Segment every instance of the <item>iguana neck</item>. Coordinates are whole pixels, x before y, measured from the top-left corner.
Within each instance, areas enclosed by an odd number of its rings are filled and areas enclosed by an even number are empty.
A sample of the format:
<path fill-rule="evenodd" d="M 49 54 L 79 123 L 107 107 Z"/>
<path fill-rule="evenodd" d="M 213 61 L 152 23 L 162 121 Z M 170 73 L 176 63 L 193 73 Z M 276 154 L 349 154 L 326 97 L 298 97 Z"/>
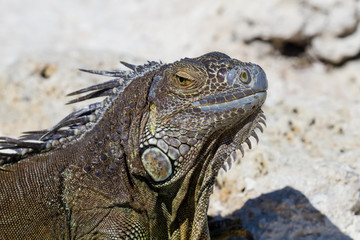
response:
<path fill-rule="evenodd" d="M 69 144 L 69 151 L 76 151 L 76 159 L 72 159 L 65 172 L 66 179 L 73 185 L 84 186 L 99 195 L 106 199 L 111 199 L 111 201 L 106 201 L 105 205 L 130 205 L 134 202 L 141 206 L 143 196 L 139 193 L 141 188 L 146 193 L 144 186 L 137 186 L 133 175 L 142 171 L 141 161 L 139 159 L 139 149 L 138 145 L 140 132 L 141 118 L 147 110 L 147 93 L 152 80 L 151 72 L 146 74 L 135 82 L 129 84 L 126 90 L 113 100 L 112 104 L 108 106 L 108 109 L 92 129 L 79 139 Z M 141 85 L 138 81 L 142 81 Z"/>

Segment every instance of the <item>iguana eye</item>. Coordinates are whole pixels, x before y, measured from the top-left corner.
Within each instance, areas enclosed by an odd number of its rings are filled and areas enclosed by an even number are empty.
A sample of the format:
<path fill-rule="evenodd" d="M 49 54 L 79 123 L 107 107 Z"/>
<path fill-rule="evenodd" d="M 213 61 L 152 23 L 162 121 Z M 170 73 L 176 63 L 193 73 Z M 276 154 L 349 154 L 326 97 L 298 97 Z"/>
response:
<path fill-rule="evenodd" d="M 191 81 L 191 80 L 185 78 L 180 76 L 176 76 L 177 82 L 182 86 L 186 86 L 190 85 Z"/>
<path fill-rule="evenodd" d="M 244 69 L 240 74 L 240 78 L 241 82 L 244 82 L 242 83 L 246 84 L 250 83 L 251 80 L 250 75 L 248 71 L 249 70 Z"/>
<path fill-rule="evenodd" d="M 189 86 L 192 82 L 192 80 L 190 80 L 188 74 L 187 74 L 183 72 L 180 72 L 176 74 L 176 80 L 179 85 L 184 86 Z"/>

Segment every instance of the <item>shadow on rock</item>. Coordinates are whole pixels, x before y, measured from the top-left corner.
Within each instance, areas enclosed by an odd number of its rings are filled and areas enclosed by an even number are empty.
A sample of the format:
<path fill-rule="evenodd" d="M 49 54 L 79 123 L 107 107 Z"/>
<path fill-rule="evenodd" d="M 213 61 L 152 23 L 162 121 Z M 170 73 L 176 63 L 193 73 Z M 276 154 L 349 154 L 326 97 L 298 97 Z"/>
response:
<path fill-rule="evenodd" d="M 238 223 L 238 227 L 247 229 L 251 234 L 253 239 L 259 240 L 266 239 L 278 239 L 307 240 L 328 240 L 332 239 L 347 240 L 353 239 L 342 233 L 328 218 L 315 208 L 305 196 L 300 192 L 288 186 L 283 189 L 259 196 L 258 198 L 248 200 L 242 208 L 233 212 L 232 214 L 222 219 L 225 222 L 230 220 L 234 223 Z M 218 221 L 222 217 L 218 216 L 214 218 Z"/>

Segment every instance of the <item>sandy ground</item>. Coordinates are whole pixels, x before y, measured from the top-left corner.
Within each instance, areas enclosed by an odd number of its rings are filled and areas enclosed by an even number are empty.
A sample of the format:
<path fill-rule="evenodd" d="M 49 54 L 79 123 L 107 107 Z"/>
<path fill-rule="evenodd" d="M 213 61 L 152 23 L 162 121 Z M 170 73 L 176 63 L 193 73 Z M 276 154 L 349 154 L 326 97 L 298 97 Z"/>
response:
<path fill-rule="evenodd" d="M 146 60 L 160 60 L 170 62 L 183 57 L 194 57 L 210 51 L 221 51 L 235 58 L 258 63 L 266 71 L 269 82 L 268 98 L 264 108 L 267 118 L 267 127 L 263 134 L 259 134 L 260 143 L 251 150 L 246 151 L 245 157 L 236 162 L 229 172 L 220 174 L 211 202 L 209 213 L 213 215 L 239 213 L 245 226 L 253 230 L 257 239 L 360 239 L 360 66 L 360 62 L 357 58 L 338 66 L 331 66 L 315 60 L 310 61 L 305 57 L 284 57 L 267 43 L 258 41 L 246 44 L 241 39 L 242 32 L 237 28 L 242 11 L 246 11 L 244 1 L 198 1 L 194 3 L 179 1 L 167 2 L 158 0 L 150 2 L 140 1 L 99 1 L 93 0 L 65 1 L 53 1 L 37 0 L 29 2 L 0 0 L 0 135 L 15 137 L 20 135 L 22 131 L 48 128 L 78 106 L 65 106 L 67 93 L 104 79 L 77 72 L 77 68 L 106 69 L 118 68 L 119 59 L 140 64 Z M 264 210 L 272 208 L 277 214 L 305 208 L 295 201 L 271 205 L 267 194 L 280 192 L 288 199 L 292 199 L 285 187 L 290 187 L 298 198 L 302 198 L 313 211 L 309 218 L 321 214 L 324 224 L 313 229 L 314 224 L 300 213 L 274 215 L 274 218 L 261 218 L 270 215 Z M 263 211 L 255 224 L 247 214 L 253 206 Z M 261 206 L 252 201 L 263 201 Z"/>

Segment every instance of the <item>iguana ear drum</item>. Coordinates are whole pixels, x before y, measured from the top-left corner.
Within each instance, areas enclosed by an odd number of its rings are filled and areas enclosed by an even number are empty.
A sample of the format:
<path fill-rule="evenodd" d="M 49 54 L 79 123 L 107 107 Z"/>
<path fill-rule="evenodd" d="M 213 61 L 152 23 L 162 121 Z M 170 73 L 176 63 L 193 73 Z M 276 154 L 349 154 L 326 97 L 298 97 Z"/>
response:
<path fill-rule="evenodd" d="M 167 155 L 159 149 L 155 147 L 153 147 L 146 149 L 143 153 L 141 159 L 144 167 L 147 172 L 155 182 L 158 182 L 166 180 L 171 174 L 172 172 L 172 166 L 170 161 Z"/>

